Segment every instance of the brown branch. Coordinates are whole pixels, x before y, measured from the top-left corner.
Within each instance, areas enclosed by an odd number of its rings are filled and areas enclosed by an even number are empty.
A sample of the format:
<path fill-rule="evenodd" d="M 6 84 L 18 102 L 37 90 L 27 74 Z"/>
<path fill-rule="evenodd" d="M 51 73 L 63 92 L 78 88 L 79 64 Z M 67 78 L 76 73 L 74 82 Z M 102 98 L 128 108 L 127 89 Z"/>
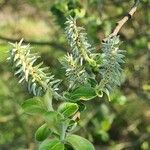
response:
<path fill-rule="evenodd" d="M 66 48 L 61 45 L 54 42 L 44 41 L 40 41 L 26 40 L 24 39 L 23 43 L 27 44 L 30 43 L 32 45 L 49 46 L 50 46 L 56 49 L 62 50 L 63 51 L 67 51 Z M 21 39 L 16 39 L 5 37 L 1 35 L 0 36 L 0 40 L 4 41 L 13 42 L 19 42 L 20 40 Z"/>
<path fill-rule="evenodd" d="M 121 20 L 117 22 L 117 25 L 111 34 L 107 37 L 102 40 L 104 42 L 106 42 L 108 38 L 110 38 L 117 35 L 120 30 L 125 23 L 131 18 L 132 18 L 132 17 L 136 11 L 137 9 L 138 3 L 139 5 L 140 0 L 135 0 L 135 2 L 128 13 L 126 13 L 128 14 L 124 16 Z"/>

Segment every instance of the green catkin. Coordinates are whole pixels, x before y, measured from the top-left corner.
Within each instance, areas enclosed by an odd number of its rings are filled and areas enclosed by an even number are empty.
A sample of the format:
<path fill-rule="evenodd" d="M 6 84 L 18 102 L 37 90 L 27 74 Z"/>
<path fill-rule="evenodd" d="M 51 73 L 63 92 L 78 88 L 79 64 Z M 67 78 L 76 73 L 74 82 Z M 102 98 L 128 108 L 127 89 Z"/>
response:
<path fill-rule="evenodd" d="M 13 65 L 15 70 L 15 75 L 17 75 L 20 80 L 19 79 L 19 83 L 23 82 L 24 81 L 27 83 L 29 92 L 34 94 L 36 96 L 40 96 L 49 88 L 53 89 L 51 90 L 53 91 L 57 91 L 57 85 L 59 84 L 60 80 L 55 80 L 53 75 L 49 74 L 51 73 L 46 73 L 48 69 L 48 67 L 42 67 L 43 63 L 42 62 L 38 64 L 36 62 L 39 57 L 37 54 L 32 53 L 32 54 L 30 53 L 31 49 L 30 45 L 22 45 L 23 40 L 22 39 L 19 43 L 11 44 L 12 45 L 12 49 L 10 51 L 10 57 L 8 58 Z"/>

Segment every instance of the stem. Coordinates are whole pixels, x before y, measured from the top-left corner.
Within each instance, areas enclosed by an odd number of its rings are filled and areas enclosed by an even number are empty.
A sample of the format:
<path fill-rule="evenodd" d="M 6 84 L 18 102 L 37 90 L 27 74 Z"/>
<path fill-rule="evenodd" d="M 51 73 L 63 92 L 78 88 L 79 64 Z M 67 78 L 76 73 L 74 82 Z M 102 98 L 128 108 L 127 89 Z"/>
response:
<path fill-rule="evenodd" d="M 52 106 L 52 94 L 51 90 L 47 90 L 47 91 L 44 97 L 45 104 L 49 112 L 50 111 L 54 111 L 53 107 Z"/>
<path fill-rule="evenodd" d="M 66 134 L 67 127 L 68 125 L 64 122 L 62 122 L 62 131 L 60 136 L 60 140 L 63 141 L 64 141 Z"/>
<path fill-rule="evenodd" d="M 120 30 L 125 23 L 133 16 L 137 9 L 138 3 L 139 5 L 140 0 L 135 0 L 135 2 L 128 13 L 126 13 L 128 14 L 124 16 L 121 20 L 117 22 L 117 25 L 111 34 L 107 37 L 102 40 L 103 42 L 107 41 L 107 39 L 117 35 Z"/>
<path fill-rule="evenodd" d="M 67 51 L 67 49 L 65 47 L 58 43 L 56 43 L 52 41 L 45 41 L 31 40 L 24 39 L 23 43 L 26 44 L 30 43 L 32 45 L 46 46 L 50 46 L 58 50 Z M 15 43 L 15 42 L 19 42 L 20 40 L 20 38 L 15 38 L 9 37 L 2 35 L 0 35 L 0 40 L 3 41 Z"/>

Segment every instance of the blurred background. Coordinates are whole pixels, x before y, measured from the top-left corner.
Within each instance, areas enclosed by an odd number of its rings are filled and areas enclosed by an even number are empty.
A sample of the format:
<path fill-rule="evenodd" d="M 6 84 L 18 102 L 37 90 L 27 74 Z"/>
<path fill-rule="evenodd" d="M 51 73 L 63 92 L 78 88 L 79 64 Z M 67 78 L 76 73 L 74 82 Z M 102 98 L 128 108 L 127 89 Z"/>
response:
<path fill-rule="evenodd" d="M 23 38 L 25 43 L 30 43 L 32 47 L 32 52 L 38 52 L 45 64 L 51 68 L 51 72 L 58 78 L 65 79 L 65 73 L 58 60 L 60 58 L 67 52 L 69 52 L 69 47 L 64 32 L 64 27 L 65 17 L 69 15 L 76 16 L 78 17 L 78 24 L 85 27 L 89 37 L 90 42 L 94 45 L 99 53 L 101 50 L 101 41 L 105 36 L 109 35 L 116 24 L 128 11 L 134 2 L 133 0 L 48 0 L 0 0 L 0 150 L 37 150 L 38 144 L 34 138 L 34 133 L 38 127 L 42 124 L 42 120 L 37 116 L 31 116 L 24 114 L 20 104 L 26 99 L 33 96 L 29 95 L 25 85 L 18 84 L 16 77 L 14 77 L 11 67 L 7 61 L 7 52 L 11 47 L 7 42 L 15 42 Z M 121 48 L 126 50 L 126 62 L 124 65 L 124 73 L 122 79 L 122 85 L 112 93 L 111 97 L 112 101 L 108 102 L 106 97 L 90 101 L 86 103 L 87 109 L 82 115 L 76 133 L 88 139 L 94 143 L 96 150 L 150 150 L 150 0 L 143 0 L 133 18 L 126 23 L 120 31 L 120 37 L 122 41 Z"/>

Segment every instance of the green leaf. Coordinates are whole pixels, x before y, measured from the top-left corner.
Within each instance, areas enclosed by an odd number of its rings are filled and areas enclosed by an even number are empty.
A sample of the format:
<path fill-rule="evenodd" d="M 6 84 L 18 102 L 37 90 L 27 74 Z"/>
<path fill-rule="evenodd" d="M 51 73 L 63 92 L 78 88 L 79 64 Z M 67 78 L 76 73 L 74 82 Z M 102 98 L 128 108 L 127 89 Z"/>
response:
<path fill-rule="evenodd" d="M 85 110 L 86 108 L 85 104 L 83 104 L 83 103 L 79 101 L 78 103 L 77 101 L 77 103 L 79 107 L 79 112 L 81 112 Z"/>
<path fill-rule="evenodd" d="M 58 112 L 59 112 L 65 116 L 65 117 L 69 117 L 76 113 L 78 109 L 79 108 L 77 104 L 69 102 L 65 102 L 61 104 L 58 108 Z"/>
<path fill-rule="evenodd" d="M 40 146 L 39 149 L 40 150 L 64 150 L 64 145 L 63 142 L 62 144 L 60 140 L 56 139 L 50 139 L 52 140 L 48 139 L 44 141 L 43 141 Z"/>
<path fill-rule="evenodd" d="M 39 97 L 35 97 L 24 101 L 24 104 L 23 102 L 22 107 L 26 113 L 31 114 L 41 114 L 47 111 L 44 109 L 43 103 Z"/>
<path fill-rule="evenodd" d="M 66 138 L 66 140 L 70 145 L 71 143 L 71 145 L 74 149 L 75 150 L 95 150 L 93 145 L 91 144 L 93 143 L 91 143 L 87 140 L 84 138 L 77 135 L 71 134 L 72 135 L 68 135 Z"/>
<path fill-rule="evenodd" d="M 90 79 L 89 77 L 88 82 L 92 87 L 95 87 L 98 83 L 95 79 L 91 78 Z"/>
<path fill-rule="evenodd" d="M 52 131 L 56 133 L 56 134 L 60 134 L 61 130 L 61 124 L 63 120 L 63 117 L 58 113 L 54 111 L 49 111 L 51 112 L 47 112 L 43 114 L 43 116 L 48 126 L 51 130 Z"/>
<path fill-rule="evenodd" d="M 47 124 L 43 124 L 42 126 L 38 128 L 35 134 L 35 137 L 37 141 L 42 141 L 46 139 L 49 135 L 51 132 L 48 127 Z"/>
<path fill-rule="evenodd" d="M 71 93 L 67 93 L 67 95 L 64 95 L 71 100 L 75 101 L 82 100 L 86 100 L 84 101 L 90 100 L 96 97 L 96 93 L 94 89 L 95 88 L 93 88 L 88 85 L 87 86 L 85 85 L 86 86 L 81 86 L 77 88 L 73 91 Z"/>

